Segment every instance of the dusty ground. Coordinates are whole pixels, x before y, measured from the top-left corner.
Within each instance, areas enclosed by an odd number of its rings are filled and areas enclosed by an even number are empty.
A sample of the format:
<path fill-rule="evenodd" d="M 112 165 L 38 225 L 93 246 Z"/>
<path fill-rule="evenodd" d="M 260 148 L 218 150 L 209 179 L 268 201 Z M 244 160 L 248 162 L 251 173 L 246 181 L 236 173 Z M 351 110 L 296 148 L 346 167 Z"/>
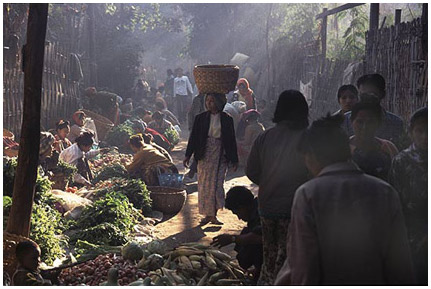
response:
<path fill-rule="evenodd" d="M 163 240 L 171 246 L 176 246 L 185 242 L 199 242 L 209 244 L 215 236 L 225 233 L 232 234 L 239 234 L 245 224 L 244 222 L 239 220 L 232 212 L 226 209 L 219 211 L 218 217 L 225 224 L 221 226 L 209 224 L 200 227 L 199 223 L 202 217 L 198 212 L 198 199 L 196 175 L 192 183 L 186 183 L 187 199 L 183 208 L 176 216 L 165 216 L 164 221 L 155 226 L 154 233 L 156 237 Z M 236 173 L 229 171 L 225 184 L 225 189 L 226 193 L 232 187 L 238 185 L 245 185 L 255 193 L 257 192 L 257 186 L 251 183 L 244 173 L 244 169 L 240 167 Z M 172 153 L 173 160 L 182 174 L 188 171 L 182 164 L 185 150 L 187 144 L 188 132 L 182 133 L 182 140 Z M 231 253 L 233 245 L 223 248 L 224 251 Z"/>

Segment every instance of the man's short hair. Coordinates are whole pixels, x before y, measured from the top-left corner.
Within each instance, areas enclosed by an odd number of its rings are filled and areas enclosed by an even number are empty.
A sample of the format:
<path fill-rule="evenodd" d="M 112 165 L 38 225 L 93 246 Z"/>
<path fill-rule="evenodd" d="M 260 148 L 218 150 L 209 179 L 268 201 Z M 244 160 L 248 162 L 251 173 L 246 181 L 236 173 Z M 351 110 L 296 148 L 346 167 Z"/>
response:
<path fill-rule="evenodd" d="M 248 206 L 252 205 L 254 200 L 254 196 L 250 190 L 243 186 L 236 186 L 232 188 L 227 192 L 227 193 L 225 201 L 225 207 L 231 211 L 239 209 L 241 207 Z"/>
<path fill-rule="evenodd" d="M 298 145 L 298 151 L 303 154 L 311 153 L 321 165 L 325 166 L 339 162 L 344 162 L 350 159 L 351 155 L 348 137 L 341 127 L 344 117 L 339 114 L 332 116 L 328 114 L 328 115 L 313 122 L 310 127 L 305 130 L 302 135 Z"/>
<path fill-rule="evenodd" d="M 378 88 L 381 93 L 381 97 L 382 99 L 385 95 L 386 85 L 384 77 L 381 75 L 376 73 L 374 74 L 366 74 L 360 77 L 357 81 L 357 86 L 359 89 L 361 85 L 368 84 L 372 85 Z"/>
<path fill-rule="evenodd" d="M 29 254 L 29 252 L 33 251 L 34 250 L 39 250 L 39 246 L 35 242 L 31 241 L 23 241 L 19 242 L 15 249 L 15 251 L 16 257 L 19 262 L 22 262 L 25 256 Z"/>
<path fill-rule="evenodd" d="M 423 107 L 414 112 L 412 116 L 411 115 L 410 124 L 410 129 L 413 129 L 417 121 L 421 120 L 419 119 L 423 119 L 427 120 L 428 118 L 428 111 L 427 107 Z"/>
<path fill-rule="evenodd" d="M 338 89 L 337 96 L 338 102 L 341 97 L 342 93 L 346 92 L 344 91 L 349 91 L 353 93 L 356 97 L 357 99 L 358 97 L 358 92 L 357 88 L 353 85 L 349 84 L 350 85 L 343 85 Z"/>

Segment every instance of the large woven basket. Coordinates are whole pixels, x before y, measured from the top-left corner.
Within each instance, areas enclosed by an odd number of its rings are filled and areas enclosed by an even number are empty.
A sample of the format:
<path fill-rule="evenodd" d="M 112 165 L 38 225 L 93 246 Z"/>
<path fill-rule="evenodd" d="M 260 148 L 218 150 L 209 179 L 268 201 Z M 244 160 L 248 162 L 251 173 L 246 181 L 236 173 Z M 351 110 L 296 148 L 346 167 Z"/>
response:
<path fill-rule="evenodd" d="M 169 215 L 174 215 L 181 211 L 183 207 L 186 200 L 186 193 L 183 189 L 166 187 L 152 187 L 147 187 L 150 192 L 150 196 L 152 200 L 152 208 L 153 210 L 162 212 Z"/>
<path fill-rule="evenodd" d="M 83 112 L 93 120 L 97 130 L 97 135 L 99 140 L 104 140 L 104 139 L 109 131 L 110 130 L 114 127 L 114 124 L 109 119 L 94 112 L 88 110 L 82 109 Z"/>
<path fill-rule="evenodd" d="M 21 236 L 9 233 L 5 231 L 3 233 L 3 270 L 8 273 L 11 278 L 16 270 L 16 269 L 18 265 L 15 253 L 15 249 L 18 243 L 22 241 L 33 241 L 28 238 Z"/>
<path fill-rule="evenodd" d="M 239 67 L 234 65 L 198 65 L 194 67 L 193 73 L 197 87 L 198 87 L 199 93 L 205 94 L 206 93 L 217 93 L 226 94 L 234 90 L 239 76 Z"/>

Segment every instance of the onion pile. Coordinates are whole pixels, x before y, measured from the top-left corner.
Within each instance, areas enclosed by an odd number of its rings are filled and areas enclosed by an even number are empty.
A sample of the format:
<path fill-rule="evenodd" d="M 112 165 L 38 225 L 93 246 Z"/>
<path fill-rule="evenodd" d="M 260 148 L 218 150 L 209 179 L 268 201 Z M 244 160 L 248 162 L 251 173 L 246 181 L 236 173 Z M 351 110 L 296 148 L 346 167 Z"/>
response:
<path fill-rule="evenodd" d="M 132 262 L 124 259 L 118 255 L 110 253 L 111 254 L 101 255 L 94 259 L 73 267 L 62 270 L 59 279 L 62 284 L 76 286 L 80 284 L 83 284 L 91 286 L 97 286 L 101 283 L 107 280 L 107 276 L 109 269 L 113 267 L 118 268 L 119 273 L 118 280 L 118 285 L 126 285 L 139 279 L 140 278 L 144 279 L 148 275 L 142 270 L 137 269 L 135 262 Z"/>

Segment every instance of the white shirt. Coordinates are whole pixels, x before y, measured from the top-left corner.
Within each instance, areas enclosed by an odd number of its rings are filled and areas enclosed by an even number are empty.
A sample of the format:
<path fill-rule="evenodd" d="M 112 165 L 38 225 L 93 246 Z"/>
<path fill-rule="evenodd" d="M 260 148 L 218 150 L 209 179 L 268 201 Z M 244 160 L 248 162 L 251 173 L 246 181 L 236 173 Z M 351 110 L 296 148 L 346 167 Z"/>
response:
<path fill-rule="evenodd" d="M 193 89 L 191 84 L 187 76 L 183 75 L 185 76 L 180 77 L 176 77 L 174 80 L 174 96 L 178 94 L 179 95 L 188 95 L 188 91 L 193 92 Z"/>
<path fill-rule="evenodd" d="M 61 152 L 59 156 L 59 159 L 71 165 L 77 166 L 78 160 L 82 158 L 85 155 L 86 158 L 91 158 L 99 154 L 100 150 L 92 150 L 86 153 L 85 153 L 79 148 L 77 143 L 76 143 Z M 85 183 L 85 180 L 86 181 L 84 177 L 77 173 L 74 176 L 74 181 L 78 183 Z"/>
<path fill-rule="evenodd" d="M 221 128 L 220 113 L 216 114 L 210 114 L 210 127 L 208 132 L 208 136 L 214 138 L 220 138 L 221 136 Z"/>

